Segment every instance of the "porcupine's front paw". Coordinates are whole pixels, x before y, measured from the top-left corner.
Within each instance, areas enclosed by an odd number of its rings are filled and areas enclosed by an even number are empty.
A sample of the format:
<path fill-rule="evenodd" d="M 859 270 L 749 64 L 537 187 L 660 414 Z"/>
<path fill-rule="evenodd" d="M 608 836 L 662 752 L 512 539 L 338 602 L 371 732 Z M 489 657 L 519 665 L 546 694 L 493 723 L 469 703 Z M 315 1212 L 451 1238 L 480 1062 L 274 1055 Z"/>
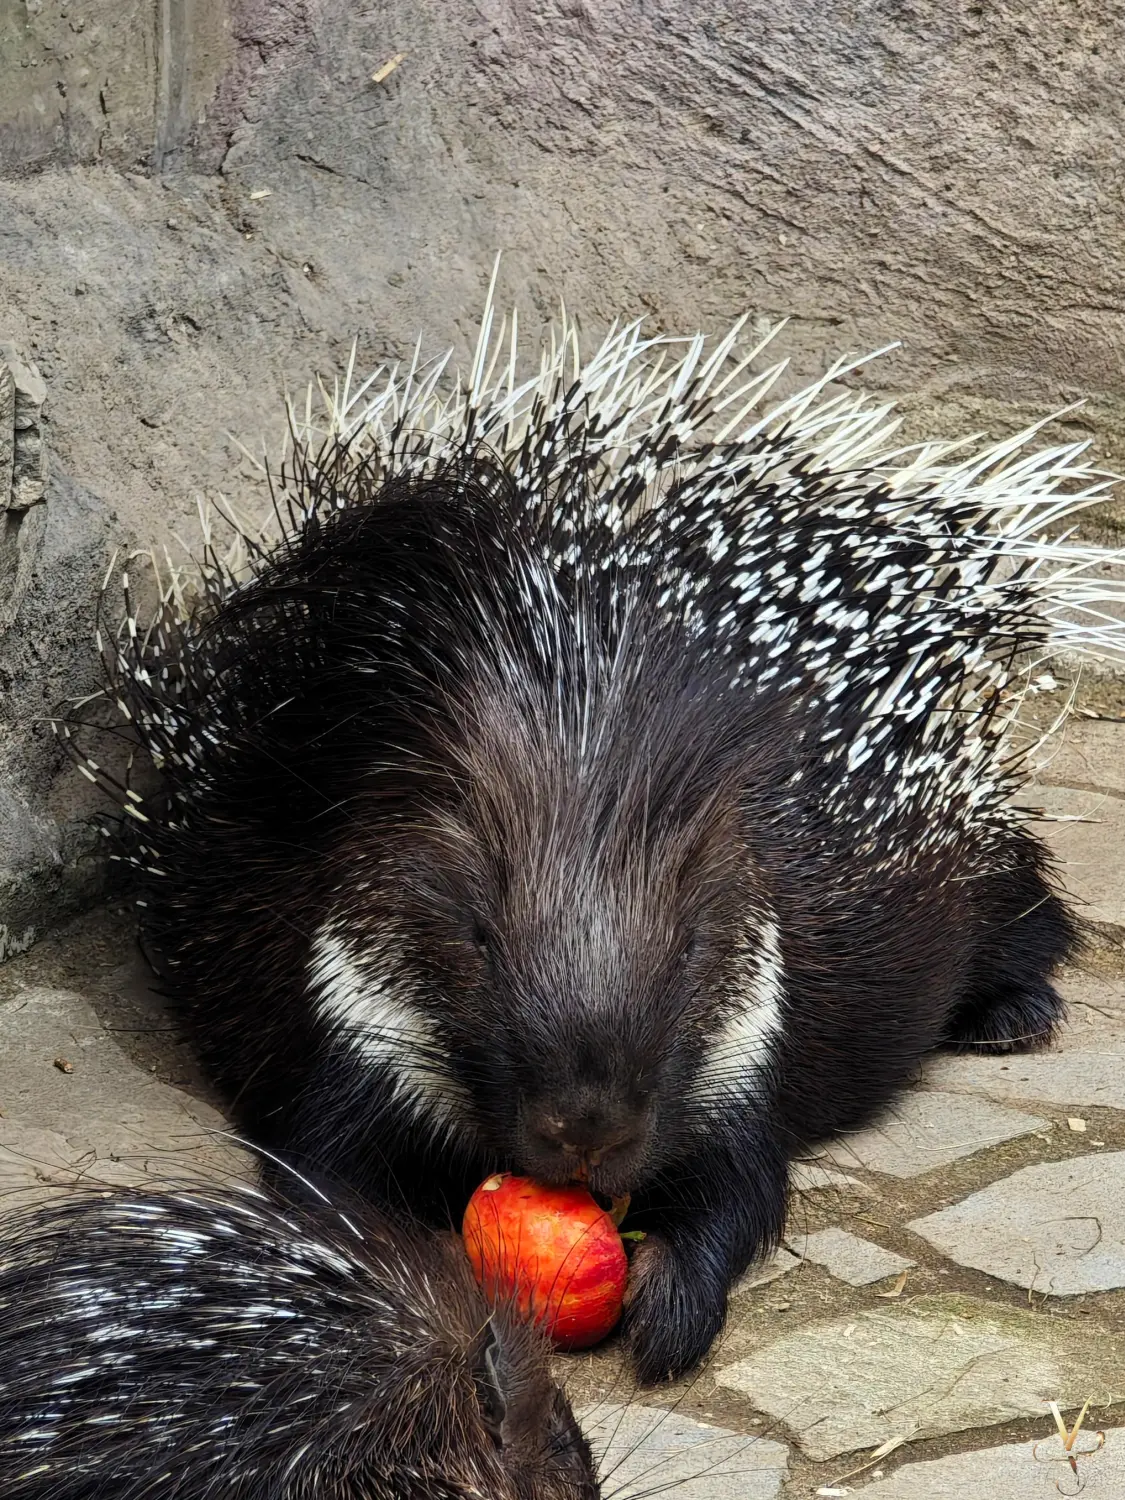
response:
<path fill-rule="evenodd" d="M 674 1241 L 658 1233 L 650 1233 L 633 1255 L 622 1330 L 638 1379 L 643 1384 L 653 1384 L 677 1378 L 699 1364 L 706 1356 L 725 1321 L 728 1289 L 725 1277 L 698 1244 Z"/>
<path fill-rule="evenodd" d="M 1002 1054 L 1040 1050 L 1052 1044 L 1066 1017 L 1065 1004 L 1053 986 L 1044 981 L 1037 987 L 1011 991 L 966 1005 L 952 1019 L 944 1045 L 953 1050 L 973 1054 Z"/>

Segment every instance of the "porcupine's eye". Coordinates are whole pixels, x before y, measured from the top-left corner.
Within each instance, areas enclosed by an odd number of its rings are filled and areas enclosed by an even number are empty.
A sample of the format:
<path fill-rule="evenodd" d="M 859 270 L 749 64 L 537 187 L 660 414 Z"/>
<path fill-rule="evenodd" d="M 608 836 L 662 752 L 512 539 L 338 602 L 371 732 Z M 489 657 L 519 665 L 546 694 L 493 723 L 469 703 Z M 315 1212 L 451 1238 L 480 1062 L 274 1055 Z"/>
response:
<path fill-rule="evenodd" d="M 447 936 L 448 953 L 457 971 L 466 982 L 483 982 L 493 969 L 494 939 L 489 929 L 478 919 L 462 910 L 453 916 Z"/>

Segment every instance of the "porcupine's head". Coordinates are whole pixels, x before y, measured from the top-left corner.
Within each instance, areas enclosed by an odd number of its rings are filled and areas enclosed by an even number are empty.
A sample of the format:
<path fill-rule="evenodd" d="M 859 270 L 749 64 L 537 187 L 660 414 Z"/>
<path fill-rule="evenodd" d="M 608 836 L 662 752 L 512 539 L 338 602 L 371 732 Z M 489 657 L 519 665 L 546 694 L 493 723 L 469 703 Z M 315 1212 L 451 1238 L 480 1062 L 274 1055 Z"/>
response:
<path fill-rule="evenodd" d="M 383 778 L 376 769 L 351 811 L 347 891 L 315 939 L 312 985 L 323 1006 L 357 1031 L 357 1043 L 398 1070 L 405 1090 L 439 1120 L 472 1121 L 486 1150 L 545 1182 L 586 1174 L 596 1191 L 629 1193 L 688 1151 L 732 1089 L 764 1093 L 769 1047 L 779 1024 L 780 958 L 772 915 L 756 882 L 743 790 L 749 755 L 765 756 L 744 693 L 729 690 L 730 669 L 710 670 L 640 572 L 595 583 L 568 575 L 489 500 L 471 505 L 461 496 L 414 495 L 413 526 L 427 526 L 425 545 L 412 533 L 410 594 L 424 602 L 401 631 L 415 662 L 411 680 L 436 677 L 439 686 L 395 737 L 415 733 L 413 786 L 401 793 L 402 760 Z M 385 511 L 379 529 L 383 565 L 395 544 Z"/>

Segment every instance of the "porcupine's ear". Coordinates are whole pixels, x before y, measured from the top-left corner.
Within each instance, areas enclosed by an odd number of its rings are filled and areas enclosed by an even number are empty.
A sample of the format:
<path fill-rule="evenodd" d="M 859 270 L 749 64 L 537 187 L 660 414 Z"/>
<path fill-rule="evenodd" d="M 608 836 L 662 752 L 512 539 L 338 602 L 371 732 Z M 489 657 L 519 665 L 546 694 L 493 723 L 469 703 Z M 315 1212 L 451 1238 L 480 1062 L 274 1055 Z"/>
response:
<path fill-rule="evenodd" d="M 504 1445 L 504 1429 L 508 1406 L 505 1390 L 503 1349 L 494 1322 L 490 1319 L 483 1329 L 472 1355 L 472 1369 L 482 1421 L 498 1448 Z"/>

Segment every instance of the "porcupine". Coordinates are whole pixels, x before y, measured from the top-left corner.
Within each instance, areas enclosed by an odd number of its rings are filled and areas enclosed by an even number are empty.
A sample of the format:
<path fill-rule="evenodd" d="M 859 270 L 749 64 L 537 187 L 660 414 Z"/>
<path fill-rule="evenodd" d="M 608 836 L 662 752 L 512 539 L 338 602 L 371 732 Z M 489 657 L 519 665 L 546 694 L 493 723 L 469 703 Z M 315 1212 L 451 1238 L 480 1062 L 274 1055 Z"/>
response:
<path fill-rule="evenodd" d="M 1035 429 L 996 445 L 893 447 L 890 408 L 824 389 L 860 361 L 763 410 L 782 363 L 760 371 L 737 326 L 713 347 L 615 327 L 585 365 L 566 317 L 532 378 L 518 377 L 516 327 L 494 338 L 491 295 L 468 382 L 446 385 L 444 360 L 336 385 L 326 428 L 293 416 L 294 444 L 274 481 L 281 535 L 234 571 L 210 554 L 190 610 L 173 590 L 150 630 L 129 623 L 106 647 L 113 697 L 162 772 L 163 804 L 123 791 L 145 944 L 245 1130 L 342 1176 L 354 1189 L 442 1221 L 487 1172 L 506 1164 L 550 1182 L 584 1173 L 596 1192 L 632 1195 L 634 1223 L 648 1233 L 634 1260 L 624 1330 L 642 1380 L 683 1372 L 704 1355 L 722 1325 L 729 1285 L 783 1228 L 789 1159 L 804 1146 L 871 1120 L 935 1045 L 1014 1049 L 1047 1041 L 1063 1015 L 1050 975 L 1076 939 L 1042 845 L 1010 800 L 1026 773 L 1010 734 L 1028 652 L 1119 644 L 1123 626 L 1098 607 L 1122 587 L 1100 576 L 1102 556 L 1047 534 L 1109 487 L 1075 444 L 1027 454 Z"/>
<path fill-rule="evenodd" d="M 562 1391 L 551 1378 L 545 1340 L 506 1310 L 487 1307 L 453 1238 L 395 1222 L 361 1205 L 359 1213 L 281 1203 L 258 1191 L 215 1184 L 162 1190 L 80 1191 L 49 1205 L 6 1215 L 0 1237 L 0 1490 L 8 1500 L 199 1500 L 221 1494 L 239 1500 L 597 1500 L 593 1461 Z"/>

